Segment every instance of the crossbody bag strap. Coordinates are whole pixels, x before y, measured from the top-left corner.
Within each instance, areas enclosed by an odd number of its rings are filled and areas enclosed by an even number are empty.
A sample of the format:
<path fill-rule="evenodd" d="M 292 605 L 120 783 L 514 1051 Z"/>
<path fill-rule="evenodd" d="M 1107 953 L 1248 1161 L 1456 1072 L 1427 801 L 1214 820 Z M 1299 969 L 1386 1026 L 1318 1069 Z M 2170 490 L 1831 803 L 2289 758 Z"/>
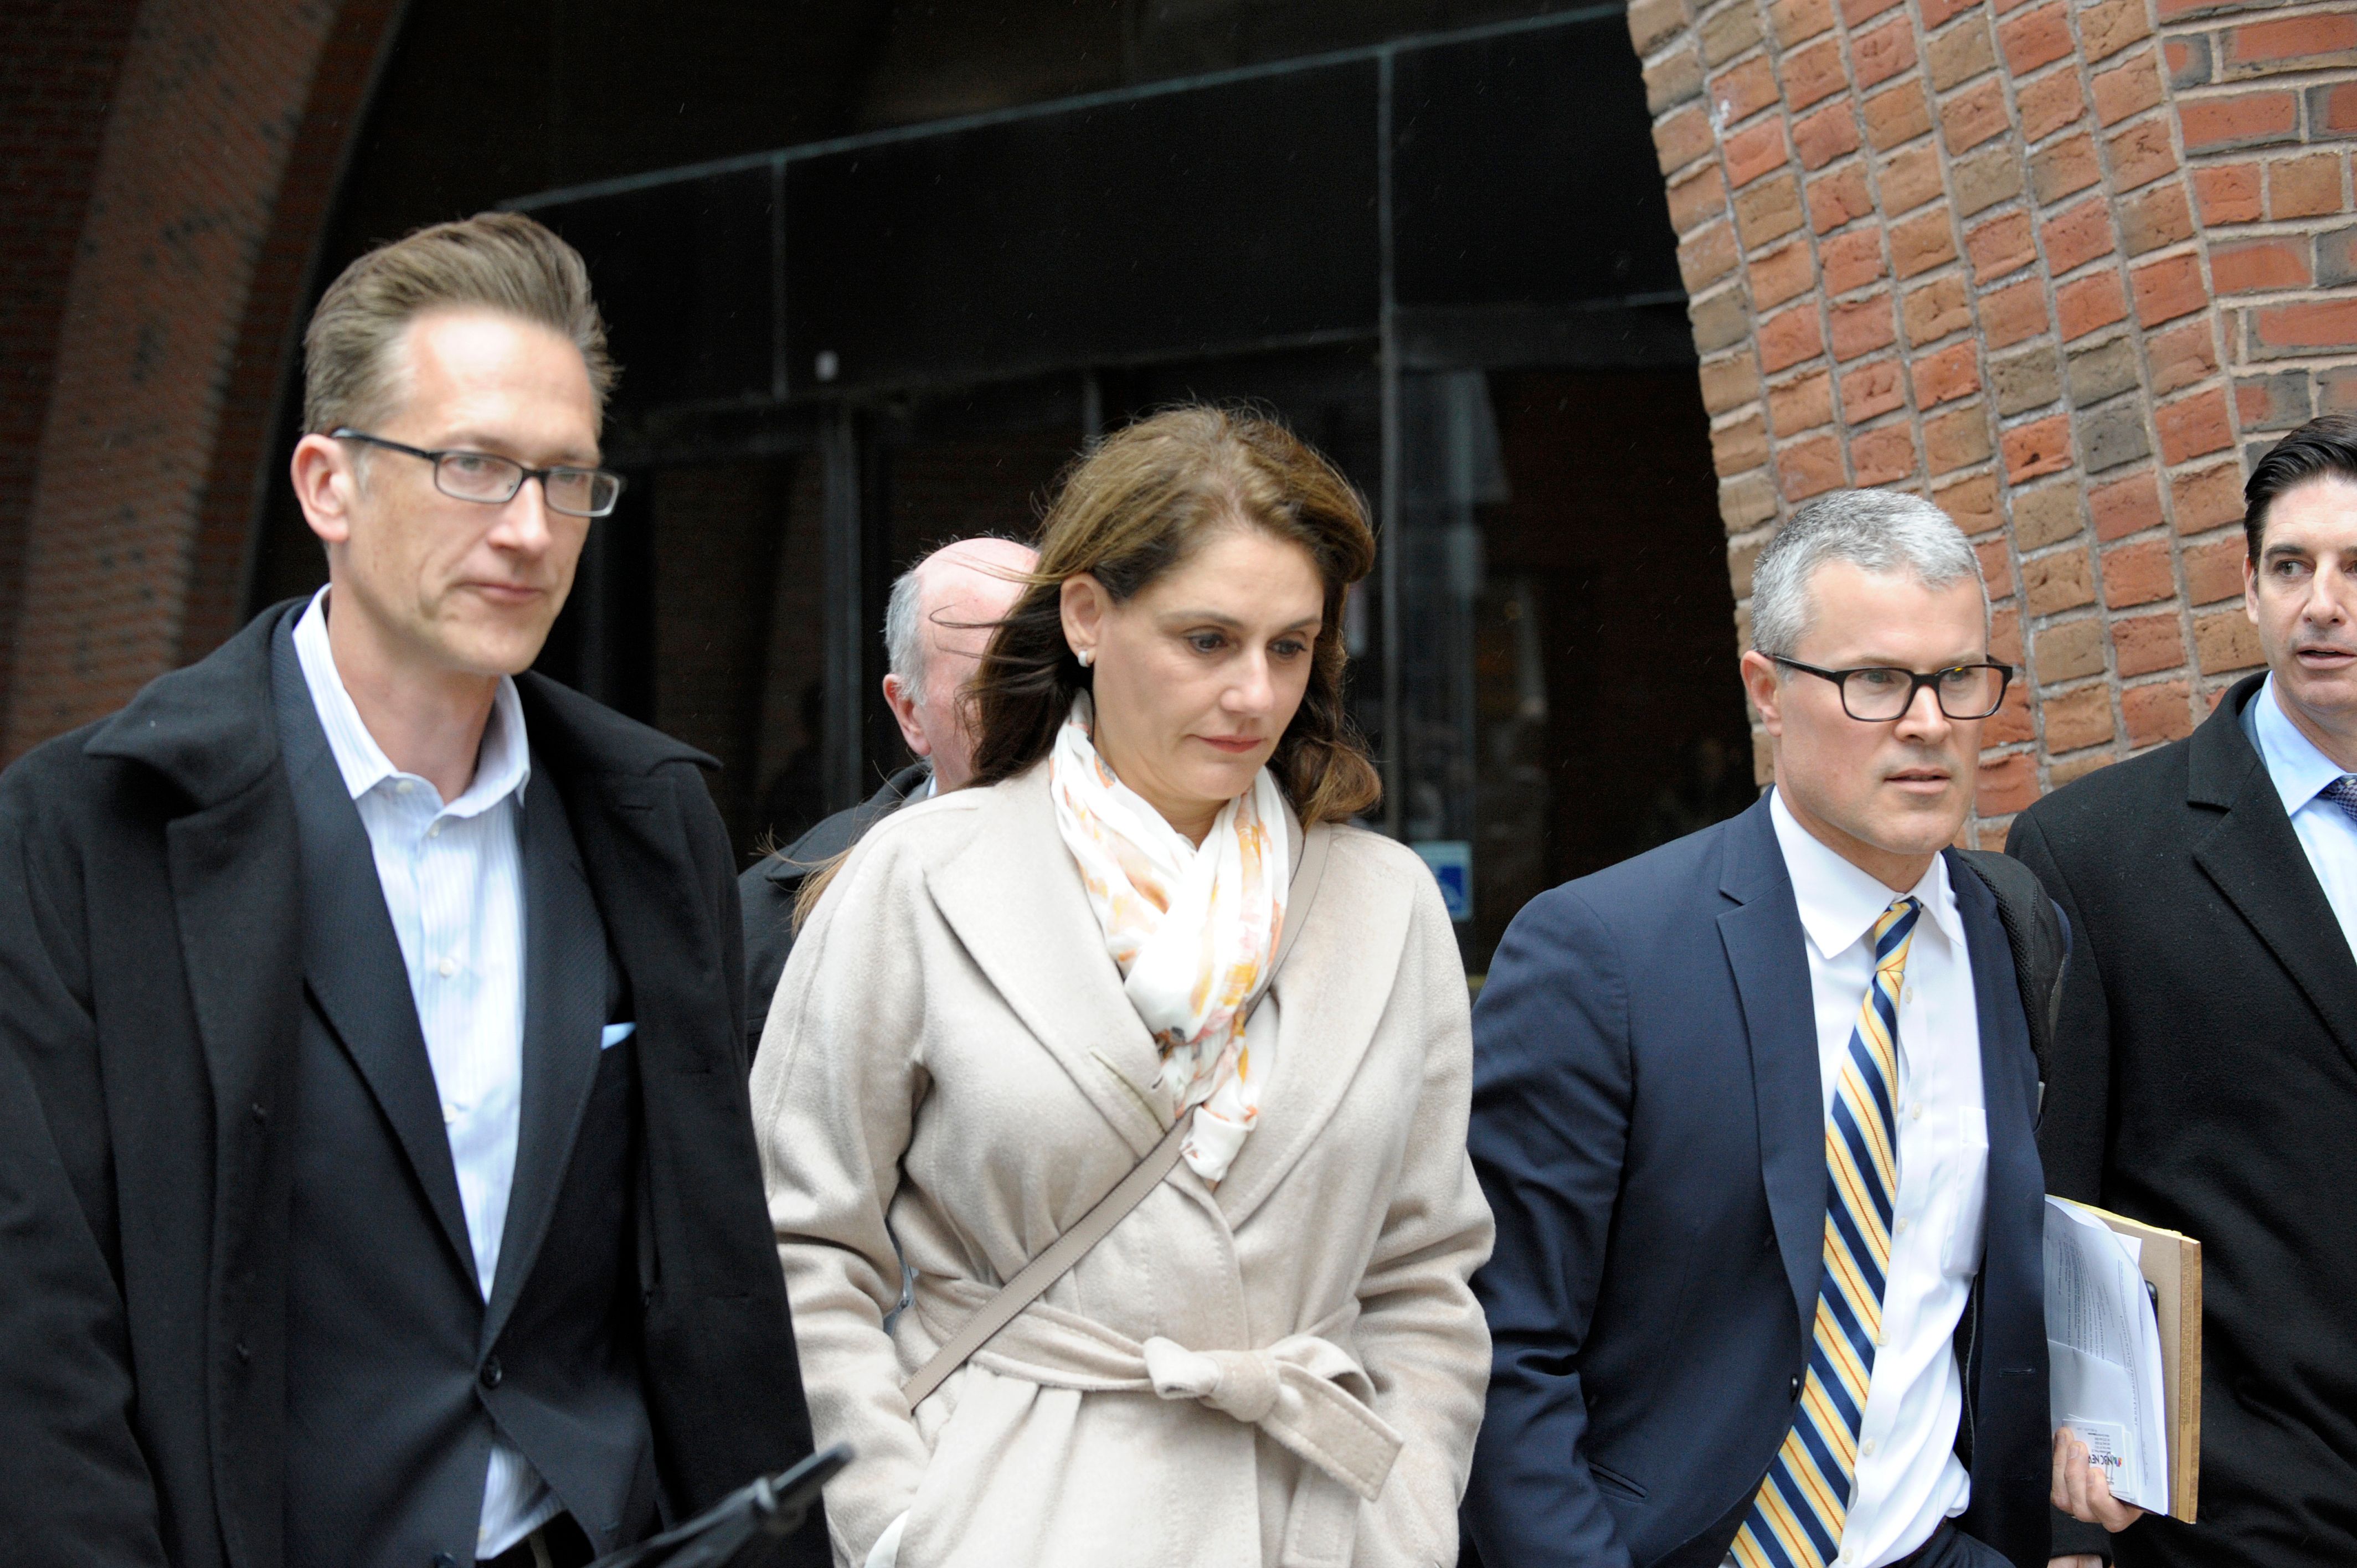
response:
<path fill-rule="evenodd" d="M 1083 1257 L 1166 1178 L 1178 1162 L 1191 1117 L 1182 1114 L 1153 1150 L 1077 1221 L 1022 1268 L 990 1301 L 970 1316 L 923 1367 L 901 1386 L 909 1409 L 914 1410 L 952 1373 Z M 1302 852 L 1288 889 L 1287 914 L 1266 982 L 1246 1013 L 1246 1026 L 1270 990 L 1308 917 L 1322 877 L 1334 829 L 1322 824 L 1305 831 Z"/>

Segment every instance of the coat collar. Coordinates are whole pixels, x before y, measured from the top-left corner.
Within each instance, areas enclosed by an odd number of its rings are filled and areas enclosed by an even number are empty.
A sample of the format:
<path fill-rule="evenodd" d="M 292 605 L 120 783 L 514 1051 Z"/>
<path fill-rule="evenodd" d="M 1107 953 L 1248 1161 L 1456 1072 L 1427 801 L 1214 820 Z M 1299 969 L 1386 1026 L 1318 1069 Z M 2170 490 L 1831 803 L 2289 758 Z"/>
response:
<path fill-rule="evenodd" d="M 2357 1061 L 2357 964 L 2263 761 L 2242 727 L 2239 710 L 2258 695 L 2266 678 L 2255 674 L 2232 688 L 2188 743 L 2188 803 L 2224 812 L 2193 844 L 2192 860 L 2272 951 L 2319 1013 L 2346 1054 Z"/>
<path fill-rule="evenodd" d="M 99 725 L 83 745 L 86 754 L 142 763 L 175 783 L 200 811 L 233 797 L 278 766 L 279 749 L 272 707 L 270 669 L 272 639 L 282 619 L 300 615 L 308 599 L 298 597 L 271 607 L 206 659 L 151 681 L 121 712 Z M 715 758 L 587 699 L 545 676 L 529 671 L 516 679 L 533 744 L 566 768 L 608 775 L 645 776 L 668 763 L 684 761 L 716 769 Z"/>
<path fill-rule="evenodd" d="M 2187 742 L 2188 775 L 2188 803 L 2230 810 L 2238 802 L 2255 768 L 2264 772 L 2259 756 L 2239 723 L 2241 709 L 2259 693 L 2266 679 L 2265 671 L 2240 680 L 2222 695 L 2210 716 Z"/>
<path fill-rule="evenodd" d="M 143 763 L 176 785 L 201 811 L 232 799 L 279 767 L 279 747 L 273 714 L 270 667 L 273 639 L 281 621 L 300 613 L 307 601 L 296 597 L 265 610 L 214 652 L 193 665 L 164 674 L 145 685 L 123 710 L 98 725 L 82 746 L 86 755 Z"/>
<path fill-rule="evenodd" d="M 927 874 L 927 886 L 937 908 L 1000 994 L 1140 1158 L 1151 1150 L 1172 1122 L 1155 1086 L 1160 1062 L 1150 1035 L 1125 995 L 1071 853 L 1056 829 L 1046 761 L 988 789 L 971 839 L 959 852 Z"/>
<path fill-rule="evenodd" d="M 1328 825 L 1311 831 L 1334 834 L 1319 884 L 1286 963 L 1275 978 L 1269 1001 L 1274 1019 L 1253 1026 L 1278 1029 L 1276 1067 L 1263 1099 L 1259 1122 L 1217 1188 L 1217 1204 L 1232 1226 L 1243 1223 L 1310 1149 L 1342 1101 L 1393 1002 L 1393 985 L 1409 934 L 1413 899 L 1378 860 L 1349 850 L 1351 840 L 1364 830 Z M 1297 867 L 1305 837 L 1297 824 L 1290 839 Z"/>
<path fill-rule="evenodd" d="M 1723 842 L 1719 890 L 1733 904 L 1717 917 L 1718 929 L 1741 1002 L 1750 1049 L 1763 1181 L 1774 1230 L 1805 1344 L 1819 1289 L 1826 1199 L 1824 1119 L 1814 1017 L 1804 933 L 1792 887 L 1774 831 L 1768 795 L 1727 825 Z"/>
<path fill-rule="evenodd" d="M 1160 1061 L 1151 1037 L 1126 995 L 1069 849 L 1057 830 L 1045 763 L 991 789 L 968 844 L 926 876 L 935 905 L 1002 997 L 1139 1158 L 1149 1152 L 1172 1122 L 1156 1085 Z M 1348 984 L 1343 976 L 1389 976 L 1406 937 L 1409 900 L 1381 886 L 1380 874 L 1339 847 L 1328 856 L 1320 890 L 1275 982 L 1274 1026 L 1282 1031 L 1278 1067 L 1263 1102 L 1261 1122 L 1216 1191 L 1216 1206 L 1234 1224 L 1277 1184 L 1337 1107 L 1390 1002 L 1388 983 Z M 1213 1197 L 1183 1165 L 1171 1179 L 1208 1203 Z M 1297 864 L 1303 836 L 1297 824 L 1288 837 Z"/>

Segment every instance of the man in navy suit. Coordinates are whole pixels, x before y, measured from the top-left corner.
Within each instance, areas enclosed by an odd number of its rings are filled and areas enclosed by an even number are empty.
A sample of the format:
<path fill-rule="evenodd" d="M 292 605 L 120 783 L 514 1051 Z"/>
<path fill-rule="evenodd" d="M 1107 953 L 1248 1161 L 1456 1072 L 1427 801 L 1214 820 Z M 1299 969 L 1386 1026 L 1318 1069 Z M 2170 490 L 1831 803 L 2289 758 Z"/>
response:
<path fill-rule="evenodd" d="M 1975 555 L 1944 513 L 1903 493 L 1846 490 L 1813 500 L 1788 521 L 1757 563 L 1745 682 L 1774 747 L 1775 789 L 1742 815 L 1539 897 L 1510 927 L 1478 1006 L 1471 1155 L 1500 1227 L 1495 1256 L 1476 1280 L 1496 1348 L 1488 1407 L 1463 1510 L 1467 1535 L 1485 1568 L 1570 1564 L 1884 1568 L 2047 1562 L 2050 1476 L 2036 1062 L 1995 897 L 1952 845 L 1972 801 L 1983 719 L 1996 710 L 2012 671 L 1988 660 L 1986 602 Z"/>

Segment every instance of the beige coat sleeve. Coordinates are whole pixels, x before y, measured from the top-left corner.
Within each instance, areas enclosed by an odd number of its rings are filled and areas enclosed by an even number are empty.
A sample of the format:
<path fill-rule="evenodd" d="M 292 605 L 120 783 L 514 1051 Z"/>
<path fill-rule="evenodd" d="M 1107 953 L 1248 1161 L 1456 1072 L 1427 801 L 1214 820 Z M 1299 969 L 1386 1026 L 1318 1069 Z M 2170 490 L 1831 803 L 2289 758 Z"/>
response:
<path fill-rule="evenodd" d="M 1414 917 L 1393 999 L 1394 1007 L 1414 1006 L 1425 1041 L 1425 1072 L 1400 1176 L 1361 1283 L 1357 1343 L 1376 1392 L 1375 1411 L 1405 1439 L 1396 1466 L 1379 1499 L 1363 1507 L 1353 1559 L 1358 1565 L 1454 1563 L 1458 1544 L 1457 1516 L 1483 1409 L 1491 1348 L 1484 1318 L 1469 1281 L 1491 1252 L 1495 1227 L 1466 1153 L 1471 1065 L 1469 1005 L 1461 961 L 1445 908 L 1430 876 L 1419 876 Z"/>
<path fill-rule="evenodd" d="M 850 1443 L 856 1463 L 829 1487 L 828 1508 L 838 1563 L 857 1564 L 893 1519 L 909 1506 L 930 1454 L 899 1390 L 903 1369 L 882 1321 L 901 1294 L 902 1272 L 887 1218 L 926 1078 L 918 1059 L 925 1000 L 912 918 L 921 895 L 920 868 L 881 830 L 869 835 L 844 865 L 796 944 L 774 999 L 751 1080 L 751 1095 L 772 1225 L 791 1307 L 817 1441 Z"/>

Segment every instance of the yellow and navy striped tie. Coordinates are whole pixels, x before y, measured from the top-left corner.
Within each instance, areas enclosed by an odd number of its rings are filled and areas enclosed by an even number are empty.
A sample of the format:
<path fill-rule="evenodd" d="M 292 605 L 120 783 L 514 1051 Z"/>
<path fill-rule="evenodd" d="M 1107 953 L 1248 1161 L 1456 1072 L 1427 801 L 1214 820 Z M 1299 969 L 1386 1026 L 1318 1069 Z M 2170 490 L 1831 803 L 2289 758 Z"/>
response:
<path fill-rule="evenodd" d="M 1745 1568 L 1823 1568 L 1835 1559 L 1851 1498 L 1859 1431 L 1877 1351 L 1897 1185 L 1896 1115 L 1898 1005 L 1907 954 L 1921 907 L 1913 897 L 1895 899 L 1873 927 L 1875 972 L 1852 1035 L 1825 1127 L 1828 1194 L 1821 1281 L 1807 1372 L 1792 1426 L 1772 1463 L 1733 1544 L 1732 1557 Z"/>

